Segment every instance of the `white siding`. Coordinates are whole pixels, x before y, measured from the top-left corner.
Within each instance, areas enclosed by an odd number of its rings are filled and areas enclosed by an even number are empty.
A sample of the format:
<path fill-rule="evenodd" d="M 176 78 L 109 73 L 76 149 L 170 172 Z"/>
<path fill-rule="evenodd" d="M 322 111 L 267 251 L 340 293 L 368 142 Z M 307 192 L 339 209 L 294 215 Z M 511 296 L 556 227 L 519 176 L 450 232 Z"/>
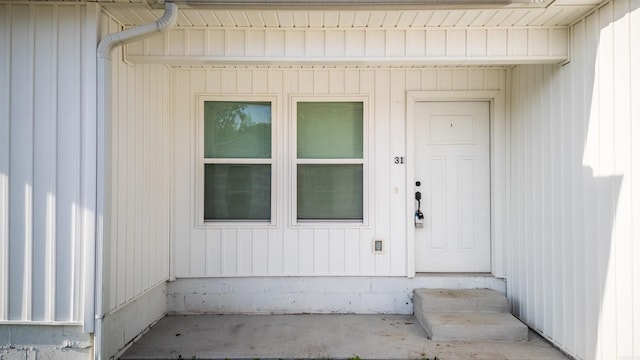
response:
<path fill-rule="evenodd" d="M 170 103 L 170 69 L 162 65 L 131 65 L 122 61 L 122 47 L 117 47 L 112 54 L 112 117 L 108 131 L 108 169 L 107 174 L 108 194 L 107 227 L 105 231 L 105 286 L 104 311 L 108 315 L 137 299 L 143 294 L 169 278 L 171 160 Z M 102 34 L 122 31 L 122 26 L 104 15 Z"/>
<path fill-rule="evenodd" d="M 393 164 L 393 156 L 406 156 L 405 142 L 406 92 L 412 90 L 503 90 L 505 69 L 429 69 L 421 70 L 387 69 L 368 70 L 341 68 L 324 69 L 319 68 L 270 69 L 256 68 L 177 68 L 174 74 L 174 170 L 173 229 L 175 257 L 175 273 L 177 277 L 292 276 L 349 276 L 407 276 L 406 204 L 407 198 L 405 167 Z M 320 95 L 367 95 L 371 104 L 371 199 L 370 225 L 362 227 L 331 225 L 314 227 L 290 225 L 290 160 L 287 156 L 294 152 L 286 146 L 290 144 L 289 115 L 289 97 L 293 94 Z M 278 178 L 276 226 L 253 228 L 246 225 L 197 227 L 196 210 L 196 170 L 198 155 L 195 147 L 197 123 L 196 94 L 204 93 L 214 95 L 276 95 L 277 131 L 275 142 L 280 145 L 274 159 Z M 373 238 L 383 239 L 386 249 L 383 254 L 373 254 L 372 243 Z"/>
<path fill-rule="evenodd" d="M 62 5 L 4 4 L 0 7 L 0 139 L 0 321 L 80 322 L 83 317 L 85 272 L 83 254 L 87 242 L 93 241 L 92 232 L 83 233 L 91 224 L 85 222 L 83 205 L 91 202 L 91 195 L 82 189 L 90 162 L 86 162 L 82 155 L 90 151 L 82 141 L 82 128 L 91 122 L 92 110 L 86 108 L 87 100 L 95 96 L 95 73 L 83 65 L 86 58 L 95 59 L 95 19 L 90 16 L 86 5 Z"/>
<path fill-rule="evenodd" d="M 427 29 L 319 28 L 231 28 L 180 28 L 170 31 L 161 38 L 152 38 L 127 45 L 127 58 L 135 63 L 208 64 L 270 64 L 276 62 L 327 64 L 361 63 L 365 61 L 375 65 L 425 65 L 464 64 L 468 65 L 538 63 L 560 63 L 568 58 L 568 27 L 510 28 L 478 27 L 474 28 L 452 27 L 435 27 Z"/>
<path fill-rule="evenodd" d="M 573 26 L 572 62 L 564 66 L 518 66 L 512 71 L 511 177 L 511 239 L 508 290 L 516 314 L 564 350 L 581 359 L 607 359 L 638 358 L 640 354 L 640 282 L 640 171 L 640 108 L 637 101 L 640 97 L 640 1 L 616 0 L 607 4 Z"/>

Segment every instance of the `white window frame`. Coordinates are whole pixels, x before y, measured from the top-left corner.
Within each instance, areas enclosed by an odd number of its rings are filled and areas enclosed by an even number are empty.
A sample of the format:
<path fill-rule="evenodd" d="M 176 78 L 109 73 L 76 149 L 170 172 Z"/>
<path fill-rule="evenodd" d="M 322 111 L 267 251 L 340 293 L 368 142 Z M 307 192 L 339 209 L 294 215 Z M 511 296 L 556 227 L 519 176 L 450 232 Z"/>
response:
<path fill-rule="evenodd" d="M 254 96 L 250 95 L 244 96 L 234 96 L 203 94 L 199 94 L 196 101 L 197 111 L 197 154 L 196 175 L 197 186 L 196 197 L 196 227 L 213 228 L 246 226 L 255 227 L 277 227 L 278 202 L 277 193 L 278 184 L 277 171 L 277 146 L 278 142 L 276 138 L 277 131 L 278 107 L 278 97 L 274 95 Z M 271 158 L 258 159 L 228 158 L 213 159 L 204 157 L 204 104 L 207 101 L 230 102 L 271 102 Z M 206 164 L 271 164 L 271 220 L 204 220 L 204 169 Z"/>
<path fill-rule="evenodd" d="M 292 95 L 289 100 L 290 108 L 290 117 L 289 121 L 290 133 L 290 167 L 289 178 L 291 182 L 290 193 L 290 225 L 298 227 L 333 227 L 337 225 L 341 227 L 368 227 L 370 223 L 370 217 L 371 211 L 370 207 L 372 196 L 371 191 L 373 183 L 370 174 L 373 174 L 372 165 L 370 159 L 370 147 L 373 142 L 370 123 L 371 103 L 367 95 L 337 96 L 299 95 Z M 363 159 L 297 159 L 297 102 L 363 102 Z M 316 220 L 298 220 L 297 215 L 297 164 L 362 164 L 363 168 L 362 184 L 363 198 L 363 220 L 342 220 L 338 219 Z"/>

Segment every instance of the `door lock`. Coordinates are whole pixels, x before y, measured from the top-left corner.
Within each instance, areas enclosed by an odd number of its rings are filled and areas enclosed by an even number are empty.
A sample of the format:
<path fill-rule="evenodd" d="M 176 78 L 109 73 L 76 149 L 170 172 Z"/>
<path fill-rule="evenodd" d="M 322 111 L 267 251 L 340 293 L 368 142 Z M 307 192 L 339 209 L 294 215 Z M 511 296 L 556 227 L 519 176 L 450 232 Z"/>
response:
<path fill-rule="evenodd" d="M 419 210 L 416 210 L 415 214 L 415 218 L 414 220 L 416 229 L 417 228 L 423 228 L 424 224 L 424 217 L 423 213 Z"/>
<path fill-rule="evenodd" d="M 421 205 L 421 201 L 422 195 L 420 191 L 416 191 L 418 192 L 415 192 L 415 199 L 417 203 L 417 208 L 414 215 L 414 219 L 415 227 L 418 228 L 422 228 L 424 225 L 424 214 L 420 211 Z"/>

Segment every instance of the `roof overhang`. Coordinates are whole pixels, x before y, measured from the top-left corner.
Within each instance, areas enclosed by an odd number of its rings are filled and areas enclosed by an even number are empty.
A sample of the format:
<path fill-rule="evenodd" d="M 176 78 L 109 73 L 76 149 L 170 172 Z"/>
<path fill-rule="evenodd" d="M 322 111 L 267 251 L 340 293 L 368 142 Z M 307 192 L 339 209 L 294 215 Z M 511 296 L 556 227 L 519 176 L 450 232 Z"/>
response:
<path fill-rule="evenodd" d="M 389 10 L 394 9 L 411 9 L 415 10 L 434 9 L 473 9 L 515 7 L 521 8 L 532 7 L 546 7 L 554 0 L 166 0 L 177 4 L 182 7 L 201 8 L 223 8 L 227 9 L 240 8 L 263 9 L 332 9 L 336 10 L 347 9 L 353 10 L 362 9 Z M 165 0 L 156 0 L 156 5 L 162 5 Z"/>

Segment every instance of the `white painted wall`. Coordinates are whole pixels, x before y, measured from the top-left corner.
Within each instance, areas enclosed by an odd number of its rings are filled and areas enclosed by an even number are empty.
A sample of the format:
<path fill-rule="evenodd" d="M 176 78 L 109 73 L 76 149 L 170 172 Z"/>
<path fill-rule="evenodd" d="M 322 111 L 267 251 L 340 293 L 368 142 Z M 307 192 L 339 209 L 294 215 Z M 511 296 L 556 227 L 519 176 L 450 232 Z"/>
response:
<path fill-rule="evenodd" d="M 30 323 L 34 322 L 80 324 L 84 319 L 85 282 L 92 272 L 86 270 L 84 251 L 93 240 L 92 213 L 86 209 L 95 199 L 87 185 L 91 183 L 91 145 L 82 141 L 83 137 L 95 124 L 95 67 L 96 21 L 96 6 L 75 4 L 66 5 L 11 3 L 0 6 L 0 322 Z"/>
<path fill-rule="evenodd" d="M 640 216 L 640 104 L 640 1 L 616 0 L 605 5 L 573 26 L 572 61 L 564 66 L 517 66 L 512 73 L 511 142 L 512 146 L 511 233 L 512 244 L 509 250 L 508 289 L 515 313 L 565 351 L 581 359 L 634 359 L 640 357 Z"/>
<path fill-rule="evenodd" d="M 173 230 L 176 277 L 311 276 L 409 276 L 406 219 L 407 183 L 405 166 L 393 164 L 393 156 L 407 156 L 405 136 L 406 91 L 427 90 L 454 91 L 485 90 L 504 91 L 505 69 L 395 69 L 307 68 L 257 68 L 177 68 L 174 73 L 173 144 L 174 167 Z M 290 95 L 368 95 L 371 106 L 371 175 L 372 193 L 369 225 L 355 226 L 332 224 L 312 226 L 291 224 L 289 215 L 291 211 L 289 185 L 291 142 L 289 127 Z M 275 155 L 275 169 L 278 179 L 276 225 L 253 228 L 249 225 L 197 226 L 196 212 L 196 165 L 197 94 L 246 96 L 270 94 L 279 97 L 275 106 L 278 150 Z M 373 254 L 371 240 L 375 239 L 384 239 L 386 250 L 381 254 Z"/>
<path fill-rule="evenodd" d="M 171 226 L 171 169 L 172 165 L 171 112 L 171 69 L 163 65 L 132 65 L 123 61 L 122 46 L 112 51 L 112 118 L 107 120 L 107 188 L 105 236 L 103 307 L 104 312 L 102 354 L 107 358 L 116 354 L 147 327 L 166 313 L 167 307 L 165 281 L 169 279 L 169 258 Z M 102 16 L 102 35 L 121 31 L 123 27 L 106 14 Z"/>
<path fill-rule="evenodd" d="M 170 200 L 171 184 L 171 132 L 170 69 L 162 65 L 131 65 L 122 61 L 122 47 L 114 49 L 112 56 L 112 120 L 108 132 L 110 137 L 108 154 L 110 166 L 107 182 L 110 194 L 105 245 L 107 295 L 105 299 L 105 311 L 116 309 L 169 277 Z M 120 31 L 123 27 L 109 17 L 103 16 L 103 34 Z"/>
<path fill-rule="evenodd" d="M 94 4 L 24 4 L 0 4 L 0 183 L 0 324 L 51 324 L 81 325 L 84 320 L 93 319 L 93 307 L 85 307 L 85 300 L 92 301 L 94 288 L 84 286 L 92 283 L 92 263 L 89 258 L 94 239 L 95 171 L 95 153 L 96 49 L 99 36 L 123 29 Z M 169 277 L 170 201 L 171 187 L 171 133 L 170 68 L 160 65 L 132 65 L 124 63 L 119 49 L 113 56 L 113 121 L 110 128 L 112 139 L 110 157 L 112 168 L 107 179 L 112 196 L 107 229 L 105 308 L 106 353 L 113 355 L 128 341 L 166 312 L 165 282 Z M 40 325 L 36 330 L 15 328 L 10 339 L 18 339 L 16 334 L 43 333 L 62 344 L 66 338 L 57 330 Z M 92 337 L 85 333 L 81 351 L 74 349 L 81 356 L 89 356 Z M 132 310 L 141 304 L 144 311 L 131 315 Z M 38 351 L 45 349 L 38 344 L 30 343 Z"/>
<path fill-rule="evenodd" d="M 491 289 L 506 294 L 506 280 L 483 274 L 457 276 L 452 274 L 425 274 L 412 278 L 368 277 L 364 276 L 352 277 L 262 277 L 258 279 L 247 277 L 225 278 L 201 278 L 179 279 L 168 284 L 167 293 L 169 312 L 177 314 L 217 313 L 224 314 L 289 314 L 312 313 L 364 314 L 380 313 L 393 314 L 413 314 L 412 298 L 414 288 Z"/>
<path fill-rule="evenodd" d="M 60 360 L 86 360 L 91 359 L 93 340 L 91 335 L 83 331 L 82 327 L 75 325 L 64 325 L 60 324 L 52 325 L 31 325 L 8 323 L 0 325 L 0 345 L 3 359 L 37 359 Z"/>

